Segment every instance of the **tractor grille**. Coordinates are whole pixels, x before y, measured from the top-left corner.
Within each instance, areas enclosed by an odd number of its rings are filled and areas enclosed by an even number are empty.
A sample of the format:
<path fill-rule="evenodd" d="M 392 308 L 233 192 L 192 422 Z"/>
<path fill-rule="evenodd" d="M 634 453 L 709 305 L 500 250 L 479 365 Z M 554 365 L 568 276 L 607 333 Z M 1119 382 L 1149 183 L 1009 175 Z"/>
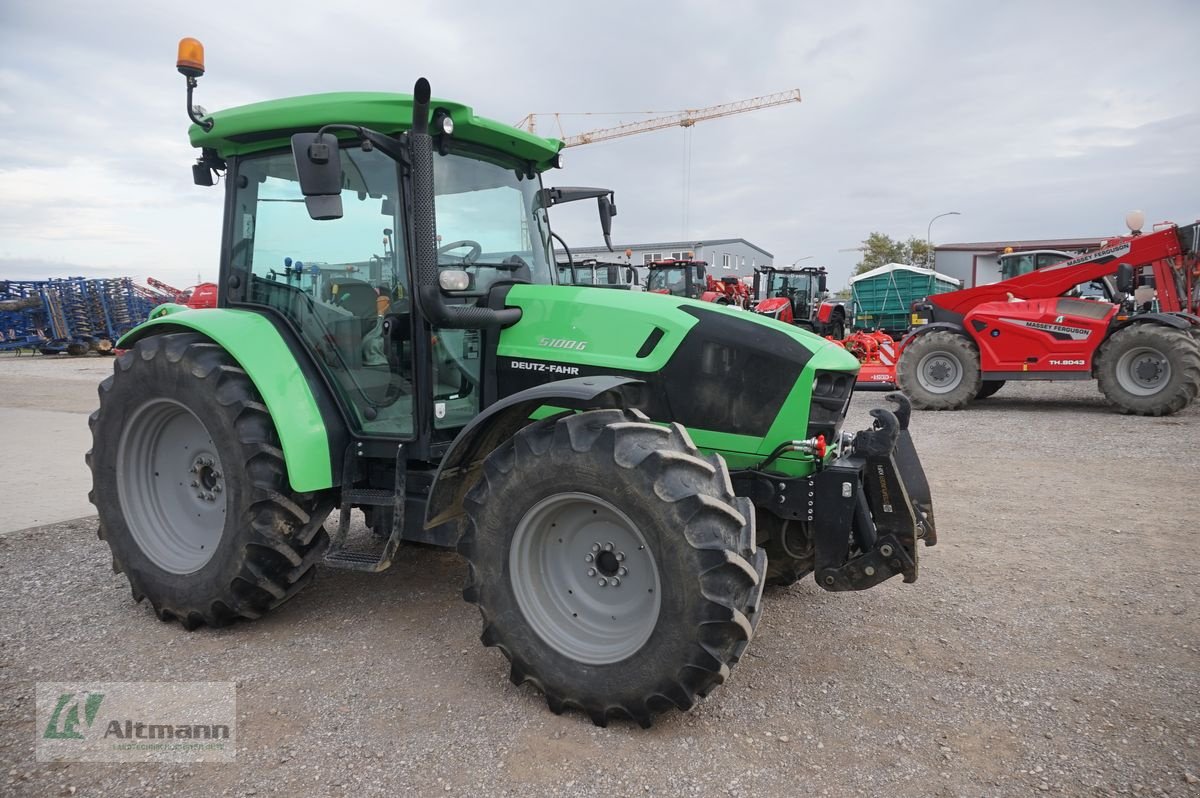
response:
<path fill-rule="evenodd" d="M 808 427 L 806 437 L 811 438 L 824 434 L 826 442 L 833 443 L 837 441 L 852 397 L 855 384 L 855 376 L 849 372 L 817 370 L 814 376 L 812 398 Z"/>

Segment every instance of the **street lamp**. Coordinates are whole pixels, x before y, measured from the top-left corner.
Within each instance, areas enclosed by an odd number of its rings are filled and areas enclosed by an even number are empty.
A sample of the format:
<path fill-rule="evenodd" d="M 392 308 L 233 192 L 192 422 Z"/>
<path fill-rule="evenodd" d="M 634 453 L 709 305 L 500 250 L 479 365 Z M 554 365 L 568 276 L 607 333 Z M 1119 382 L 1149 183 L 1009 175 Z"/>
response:
<path fill-rule="evenodd" d="M 933 256 L 931 241 L 931 228 L 934 221 L 945 216 L 956 215 L 961 215 L 960 213 L 955 211 L 956 212 L 948 212 L 936 215 L 929 222 L 927 226 L 927 257 L 926 268 L 932 268 L 932 254 Z"/>
<path fill-rule="evenodd" d="M 794 266 L 798 263 L 805 260 L 812 259 L 816 256 L 812 255 L 808 255 L 797 259 L 790 264 L 790 266 Z"/>

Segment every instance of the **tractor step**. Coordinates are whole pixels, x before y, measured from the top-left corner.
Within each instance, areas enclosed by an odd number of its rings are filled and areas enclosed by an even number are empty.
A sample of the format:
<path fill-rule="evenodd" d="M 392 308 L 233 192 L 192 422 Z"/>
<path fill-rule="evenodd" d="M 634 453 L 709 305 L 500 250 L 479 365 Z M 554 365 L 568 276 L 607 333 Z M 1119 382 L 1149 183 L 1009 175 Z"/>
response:
<path fill-rule="evenodd" d="M 347 504 L 354 505 L 389 506 L 393 504 L 395 496 L 391 491 L 376 489 L 352 489 L 342 491 L 342 501 Z"/>
<path fill-rule="evenodd" d="M 404 534 L 407 464 L 405 448 L 402 444 L 397 450 L 394 491 L 372 488 L 342 488 L 338 526 L 323 559 L 324 564 L 330 567 L 379 573 L 390 566 Z M 388 539 L 374 538 L 372 542 L 348 540 L 351 510 L 355 505 L 381 508 L 392 507 L 392 526 Z M 344 460 L 342 486 L 352 486 L 357 479 L 358 454 L 348 447 Z"/>

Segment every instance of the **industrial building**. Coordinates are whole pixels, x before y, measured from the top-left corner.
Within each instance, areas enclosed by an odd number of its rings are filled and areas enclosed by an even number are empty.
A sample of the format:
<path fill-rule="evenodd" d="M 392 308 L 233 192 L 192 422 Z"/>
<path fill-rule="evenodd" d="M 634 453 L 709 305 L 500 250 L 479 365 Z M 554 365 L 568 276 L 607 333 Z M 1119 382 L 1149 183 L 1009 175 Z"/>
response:
<path fill-rule="evenodd" d="M 965 288 L 996 282 L 1001 279 L 999 259 L 1010 247 L 1012 251 L 1059 250 L 1074 254 L 1082 254 L 1100 247 L 1107 237 L 1068 238 L 1037 240 L 979 242 L 945 244 L 934 247 L 934 269 L 938 272 L 960 280 Z"/>
<path fill-rule="evenodd" d="M 649 262 L 670 259 L 678 260 L 691 258 L 704 261 L 709 265 L 709 272 L 715 276 L 738 276 L 748 279 L 752 279 L 754 269 L 773 264 L 773 254 L 741 237 L 700 241 L 676 241 L 635 244 L 614 244 L 611 253 L 605 246 L 571 248 L 571 255 L 577 260 L 592 258 L 630 263 L 639 268 L 639 276 L 645 277 L 642 267 Z M 566 252 L 560 249 L 555 251 L 557 260 L 566 261 Z"/>

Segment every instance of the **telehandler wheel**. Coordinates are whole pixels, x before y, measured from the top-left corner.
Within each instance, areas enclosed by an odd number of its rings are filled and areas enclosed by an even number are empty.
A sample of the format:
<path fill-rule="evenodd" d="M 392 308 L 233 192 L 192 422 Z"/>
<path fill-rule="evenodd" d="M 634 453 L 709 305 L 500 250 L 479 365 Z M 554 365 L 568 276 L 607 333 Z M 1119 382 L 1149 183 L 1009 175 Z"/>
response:
<path fill-rule="evenodd" d="M 1005 384 L 1006 380 L 983 380 L 979 391 L 974 398 L 980 400 L 988 398 L 998 392 Z"/>
<path fill-rule="evenodd" d="M 99 537 L 111 546 L 114 571 L 126 573 L 135 601 L 148 598 L 160 620 L 178 620 L 189 630 L 203 623 L 219 627 L 240 618 L 256 618 L 287 600 L 308 583 L 328 541 L 322 525 L 331 505 L 310 494 L 295 494 L 290 489 L 274 425 L 250 379 L 222 347 L 195 333 L 176 333 L 147 337 L 116 360 L 114 371 L 99 387 L 100 408 L 89 418 L 94 444 L 86 459 L 94 477 L 89 497 L 99 512 Z"/>
<path fill-rule="evenodd" d="M 511 680 L 516 684 L 530 682 L 544 694 L 552 712 L 578 708 L 603 727 L 611 717 L 630 717 L 646 728 L 655 714 L 674 706 L 682 711 L 723 682 L 751 639 L 758 621 L 766 558 L 756 550 L 752 504 L 734 496 L 723 459 L 701 456 L 682 426 L 658 427 L 634 411 L 598 410 L 535 422 L 501 445 L 485 460 L 480 478 L 464 500 L 467 522 L 457 548 L 470 565 L 464 599 L 478 604 L 483 620 L 482 643 L 499 648 L 511 662 Z"/>
<path fill-rule="evenodd" d="M 917 409 L 956 410 L 965 407 L 979 394 L 982 384 L 979 353 L 974 344 L 965 336 L 942 330 L 935 330 L 919 336 L 905 347 L 896 365 L 897 384 Z"/>
<path fill-rule="evenodd" d="M 1125 413 L 1150 416 L 1170 415 L 1184 408 L 1200 395 L 1200 349 L 1187 331 L 1151 323 L 1138 323 L 1117 331 L 1102 345 L 1097 360 L 1097 376 L 1099 387 L 1107 400 Z"/>
<path fill-rule="evenodd" d="M 788 586 L 797 582 L 813 570 L 814 560 L 814 550 L 811 540 L 799 522 L 782 518 L 764 510 L 756 515 L 757 534 L 761 546 L 767 556 L 766 584 L 774 586 Z"/>

